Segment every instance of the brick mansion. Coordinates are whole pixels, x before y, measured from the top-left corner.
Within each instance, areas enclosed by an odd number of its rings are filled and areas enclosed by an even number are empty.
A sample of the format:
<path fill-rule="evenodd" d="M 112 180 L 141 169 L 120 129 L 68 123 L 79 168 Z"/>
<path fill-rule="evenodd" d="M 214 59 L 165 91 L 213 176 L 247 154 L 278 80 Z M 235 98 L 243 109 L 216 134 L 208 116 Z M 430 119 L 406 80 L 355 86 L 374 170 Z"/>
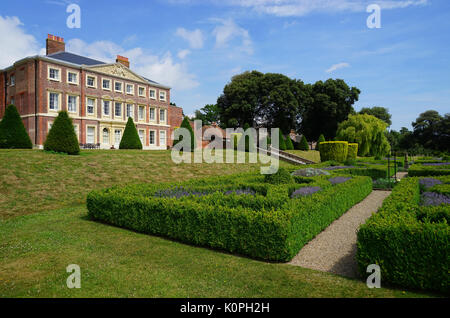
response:
<path fill-rule="evenodd" d="M 136 125 L 139 136 L 145 149 L 150 150 L 166 149 L 172 145 L 171 135 L 174 129 L 180 126 L 183 119 L 183 109 L 170 104 L 170 87 L 157 83 L 130 70 L 130 62 L 126 57 L 118 56 L 115 63 L 106 63 L 71 53 L 65 51 L 64 39 L 49 34 L 46 43 L 46 55 L 29 57 L 19 60 L 9 67 L 0 71 L 0 118 L 3 117 L 7 105 L 12 104 L 16 106 L 33 143 L 38 148 L 42 148 L 49 130 L 59 111 L 66 110 L 72 119 L 80 144 L 99 144 L 101 149 L 118 149 L 128 117 L 132 117 Z"/>

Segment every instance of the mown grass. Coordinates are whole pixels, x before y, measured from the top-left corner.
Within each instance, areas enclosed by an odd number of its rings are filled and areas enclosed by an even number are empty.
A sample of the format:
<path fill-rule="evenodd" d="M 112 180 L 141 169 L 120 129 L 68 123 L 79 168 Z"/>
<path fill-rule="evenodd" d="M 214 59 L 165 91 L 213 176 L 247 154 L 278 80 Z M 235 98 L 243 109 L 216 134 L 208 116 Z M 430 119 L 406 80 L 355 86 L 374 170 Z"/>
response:
<path fill-rule="evenodd" d="M 306 151 L 296 150 L 287 150 L 287 152 L 288 152 L 303 158 L 314 162 L 319 163 L 321 162 L 320 157 L 320 152 L 315 150 Z"/>
<path fill-rule="evenodd" d="M 2 239 L 0 246 L 0 297 L 186 297 L 389 297 L 426 297 L 430 295 L 387 288 L 377 289 L 368 289 L 364 282 L 284 264 L 271 264 L 204 248 L 196 247 L 153 236 L 145 235 L 87 220 L 85 207 L 75 207 L 23 216 L 0 222 L 0 235 Z M 81 269 L 81 289 L 69 289 L 66 285 L 68 274 L 65 268 L 70 264 L 78 264 Z"/>
<path fill-rule="evenodd" d="M 81 156 L 71 156 L 47 153 L 43 151 L 33 150 L 0 150 L 0 219 L 6 219 L 11 217 L 84 204 L 87 194 L 93 189 L 109 187 L 118 184 L 176 181 L 213 175 L 223 175 L 258 169 L 259 165 L 255 164 L 175 164 L 171 158 L 170 151 L 82 151 Z M 281 167 L 288 163 L 280 162 Z"/>
<path fill-rule="evenodd" d="M 0 297 L 428 297 L 426 293 L 405 291 L 390 288 L 368 289 L 363 281 L 355 280 L 284 264 L 271 264 L 204 248 L 191 246 L 159 237 L 141 234 L 91 221 L 87 217 L 85 202 L 87 193 L 93 189 L 128 183 L 174 181 L 213 175 L 227 174 L 258 169 L 258 164 L 175 164 L 171 161 L 170 152 L 106 151 L 83 151 L 81 156 L 73 157 L 47 153 L 40 151 L 0 150 L 0 157 L 0 293 Z M 81 266 L 82 288 L 78 290 L 66 288 L 66 267 L 70 264 L 77 264 Z M 280 162 L 281 167 L 288 164 Z"/>

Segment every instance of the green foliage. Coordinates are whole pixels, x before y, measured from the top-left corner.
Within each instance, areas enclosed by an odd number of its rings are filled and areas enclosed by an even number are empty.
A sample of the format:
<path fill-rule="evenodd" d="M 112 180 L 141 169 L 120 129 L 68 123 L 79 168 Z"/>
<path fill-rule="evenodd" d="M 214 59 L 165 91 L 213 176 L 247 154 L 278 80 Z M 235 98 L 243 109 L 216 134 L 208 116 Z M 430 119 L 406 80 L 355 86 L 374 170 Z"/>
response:
<path fill-rule="evenodd" d="M 292 140 L 289 135 L 286 138 L 286 143 L 285 141 L 286 146 L 286 150 L 294 150 L 294 145 L 292 141 Z"/>
<path fill-rule="evenodd" d="M 386 166 L 375 166 L 373 167 L 363 167 L 349 168 L 336 170 L 334 173 L 343 174 L 347 174 L 357 176 L 367 176 L 372 178 L 373 180 L 384 179 L 388 177 L 388 170 Z M 395 172 L 393 168 L 392 167 L 389 172 L 391 178 L 395 173 Z"/>
<path fill-rule="evenodd" d="M 285 139 L 281 131 L 279 131 L 279 150 L 286 151 L 287 149 Z"/>
<path fill-rule="evenodd" d="M 280 168 L 277 172 L 273 174 L 269 174 L 265 175 L 264 180 L 265 183 L 276 184 L 274 185 L 283 184 L 288 184 L 293 182 L 293 178 L 289 171 L 288 171 L 284 168 Z"/>
<path fill-rule="evenodd" d="M 214 104 L 208 104 L 199 110 L 196 110 L 194 120 L 201 120 L 203 125 L 210 125 L 215 122 L 215 123 L 219 124 L 220 122 L 220 115 L 218 106 Z"/>
<path fill-rule="evenodd" d="M 32 143 L 21 118 L 19 113 L 14 105 L 10 105 L 6 108 L 4 116 L 0 123 L 0 148 L 5 149 L 32 149 Z"/>
<path fill-rule="evenodd" d="M 131 185 L 124 188 L 116 187 L 104 190 L 94 191 L 89 194 L 87 200 L 88 213 L 91 218 L 117 226 L 148 234 L 161 235 L 200 246 L 206 246 L 261 259 L 277 261 L 290 261 L 302 247 L 355 204 L 365 198 L 372 190 L 372 181 L 365 177 L 357 177 L 344 183 L 333 186 L 321 177 L 307 186 L 322 186 L 321 191 L 308 196 L 290 199 L 289 194 L 305 184 L 272 185 L 263 182 L 263 176 L 252 174 L 240 175 L 202 179 L 180 183 Z M 179 197 L 162 197 L 157 193 L 170 193 L 181 189 L 187 192 L 203 193 L 203 195 L 194 195 Z M 227 194 L 223 191 L 251 189 L 257 194 Z"/>
<path fill-rule="evenodd" d="M 348 145 L 348 149 L 347 160 L 354 161 L 356 161 L 358 152 L 358 144 L 356 143 L 349 143 Z"/>
<path fill-rule="evenodd" d="M 47 138 L 44 144 L 44 150 L 48 151 L 52 151 L 62 153 L 66 153 L 70 155 L 79 155 L 80 151 L 78 140 L 74 130 L 74 127 L 71 119 L 66 111 L 61 111 L 58 115 L 53 124 L 47 136 Z"/>
<path fill-rule="evenodd" d="M 344 140 L 350 143 L 358 143 L 359 146 L 358 155 L 362 157 L 365 156 L 382 156 L 388 154 L 391 149 L 385 134 L 386 132 L 387 124 L 381 120 L 373 116 L 365 114 L 359 114 L 357 115 L 350 115 L 347 120 L 339 124 L 337 135 L 337 140 Z"/>
<path fill-rule="evenodd" d="M 245 149 L 245 152 L 256 152 L 255 136 L 253 134 L 248 124 L 244 125 L 244 132 L 245 132 L 241 137 L 238 142 L 238 145 L 239 149 Z"/>
<path fill-rule="evenodd" d="M 448 293 L 450 285 L 448 255 L 450 243 L 450 228 L 448 224 L 443 218 L 449 211 L 448 207 L 442 208 L 427 208 L 419 206 L 420 197 L 419 178 L 405 178 L 393 190 L 391 195 L 385 200 L 380 210 L 369 219 L 366 224 L 362 225 L 358 233 L 357 248 L 357 260 L 361 274 L 366 275 L 367 266 L 371 264 L 379 264 L 381 269 L 381 276 L 384 281 L 407 288 L 412 288 L 436 290 Z"/>
<path fill-rule="evenodd" d="M 127 122 L 126 127 L 119 146 L 119 149 L 140 149 L 140 151 L 143 147 L 140 139 L 135 125 L 132 118 L 130 117 L 129 117 Z"/>
<path fill-rule="evenodd" d="M 299 150 L 305 151 L 309 151 L 309 146 L 305 135 L 302 135 L 302 137 L 299 144 Z"/>
<path fill-rule="evenodd" d="M 362 110 L 358 113 L 361 114 L 366 114 L 371 115 L 383 121 L 388 125 L 386 126 L 391 126 L 392 124 L 391 118 L 392 118 L 391 114 L 390 114 L 388 109 L 384 107 L 380 107 L 376 106 L 375 107 L 369 108 L 366 107 L 361 109 Z"/>
<path fill-rule="evenodd" d="M 325 135 L 321 134 L 318 139 L 316 146 L 316 150 L 320 151 L 320 143 L 324 142 L 326 141 L 324 136 Z"/>
<path fill-rule="evenodd" d="M 450 167 L 449 165 L 439 166 L 425 166 L 422 164 L 413 164 L 415 165 L 411 165 L 408 171 L 408 175 L 412 177 L 427 176 L 441 176 L 450 175 Z"/>
<path fill-rule="evenodd" d="M 181 125 L 180 128 L 184 128 L 188 130 L 190 134 L 190 143 L 189 145 L 189 141 L 184 141 L 182 136 L 178 137 L 180 138 L 176 140 L 174 140 L 173 145 L 174 146 L 181 142 L 182 142 L 183 151 L 184 149 L 186 152 L 188 147 L 191 152 L 195 151 L 196 146 L 196 142 L 194 132 L 192 127 L 191 126 L 189 118 L 186 116 L 183 120 Z"/>
<path fill-rule="evenodd" d="M 321 160 L 322 162 L 334 160 L 338 162 L 345 162 L 347 158 L 348 152 L 348 142 L 344 141 L 330 141 L 328 142 L 322 142 L 320 145 L 320 152 Z"/>

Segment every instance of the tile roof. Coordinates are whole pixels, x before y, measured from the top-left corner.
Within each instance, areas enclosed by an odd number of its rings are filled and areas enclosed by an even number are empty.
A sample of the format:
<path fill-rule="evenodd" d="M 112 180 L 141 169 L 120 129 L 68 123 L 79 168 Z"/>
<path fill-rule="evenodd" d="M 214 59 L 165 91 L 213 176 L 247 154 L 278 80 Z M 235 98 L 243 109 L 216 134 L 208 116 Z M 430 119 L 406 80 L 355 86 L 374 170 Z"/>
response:
<path fill-rule="evenodd" d="M 85 65 L 89 66 L 96 65 L 106 64 L 106 63 L 96 60 L 78 55 L 72 53 L 66 52 L 59 52 L 46 56 L 48 57 L 66 62 L 79 65 Z"/>

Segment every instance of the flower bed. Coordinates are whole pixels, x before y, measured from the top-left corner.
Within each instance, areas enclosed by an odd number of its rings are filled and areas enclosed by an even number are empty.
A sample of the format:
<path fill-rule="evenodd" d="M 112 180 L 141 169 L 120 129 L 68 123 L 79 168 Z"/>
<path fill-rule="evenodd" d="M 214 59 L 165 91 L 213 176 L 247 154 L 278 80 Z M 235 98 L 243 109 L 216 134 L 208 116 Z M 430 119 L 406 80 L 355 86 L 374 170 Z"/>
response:
<path fill-rule="evenodd" d="M 371 264 L 379 264 L 381 268 L 381 275 L 385 281 L 405 287 L 435 290 L 448 292 L 450 285 L 450 277 L 448 273 L 450 266 L 449 256 L 450 248 L 450 227 L 448 223 L 450 212 L 450 205 L 446 204 L 426 207 L 420 205 L 421 199 L 421 188 L 427 186 L 431 189 L 438 182 L 429 180 L 421 181 L 417 178 L 405 178 L 393 189 L 392 193 L 384 202 L 378 213 L 373 215 L 360 229 L 358 233 L 357 252 L 357 259 L 359 267 L 361 273 L 365 273 L 367 266 Z M 450 182 L 450 177 L 437 177 L 438 181 L 445 183 Z"/>
<path fill-rule="evenodd" d="M 289 200 L 290 195 L 299 188 L 299 183 L 279 184 L 264 183 L 264 176 L 252 174 L 243 174 L 234 176 L 214 177 L 178 183 L 134 185 L 94 191 L 89 194 L 87 200 L 88 213 L 91 218 L 110 224 L 144 233 L 160 235 L 197 245 L 210 247 L 246 255 L 256 258 L 278 261 L 290 261 L 302 247 L 350 208 L 365 198 L 372 190 L 372 181 L 366 177 L 355 177 L 342 184 L 332 185 L 325 176 L 312 178 L 308 182 L 308 187 L 321 187 L 321 191 Z M 202 195 L 172 196 L 161 197 L 154 194 L 180 188 L 189 193 L 198 193 Z"/>

